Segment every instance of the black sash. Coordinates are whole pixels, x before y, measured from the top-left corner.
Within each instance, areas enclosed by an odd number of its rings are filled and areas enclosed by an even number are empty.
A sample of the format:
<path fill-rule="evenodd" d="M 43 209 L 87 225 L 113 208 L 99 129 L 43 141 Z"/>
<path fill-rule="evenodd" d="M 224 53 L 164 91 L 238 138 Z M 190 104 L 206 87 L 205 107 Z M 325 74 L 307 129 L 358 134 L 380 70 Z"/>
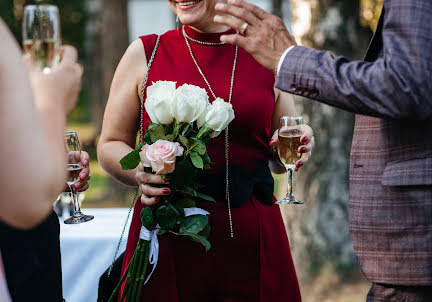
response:
<path fill-rule="evenodd" d="M 239 208 L 247 201 L 252 194 L 262 203 L 268 205 L 272 205 L 273 201 L 274 181 L 267 163 L 263 163 L 256 167 L 252 173 L 240 166 L 233 165 L 229 165 L 230 202 L 232 208 Z M 199 183 L 205 187 L 199 189 L 198 191 L 213 197 L 217 202 L 226 202 L 226 171 L 224 170 L 217 173 L 204 173 L 199 179 Z"/>

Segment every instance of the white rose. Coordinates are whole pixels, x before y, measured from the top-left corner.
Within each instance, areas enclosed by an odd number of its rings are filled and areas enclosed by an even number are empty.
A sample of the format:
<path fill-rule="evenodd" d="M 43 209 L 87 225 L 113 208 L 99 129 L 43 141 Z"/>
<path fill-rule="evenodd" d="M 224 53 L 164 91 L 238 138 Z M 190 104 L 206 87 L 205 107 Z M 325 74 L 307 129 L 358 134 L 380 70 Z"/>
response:
<path fill-rule="evenodd" d="M 197 86 L 185 84 L 178 88 L 175 92 L 173 100 L 171 104 L 171 109 L 172 117 L 179 122 L 191 123 L 198 119 L 198 118 L 209 104 L 208 96 L 205 90 Z"/>
<path fill-rule="evenodd" d="M 157 81 L 147 88 L 147 97 L 145 103 L 145 108 L 150 118 L 153 123 L 162 124 L 169 124 L 173 122 L 173 118 L 171 112 L 171 106 L 173 99 L 174 94 L 176 90 L 176 82 L 168 81 Z"/>
<path fill-rule="evenodd" d="M 223 99 L 217 98 L 210 106 L 205 118 L 205 121 L 210 128 L 215 131 L 209 137 L 214 137 L 218 135 L 221 131 L 225 130 L 231 121 L 235 118 L 234 111 L 231 104 L 227 103 Z"/>
<path fill-rule="evenodd" d="M 197 127 L 200 128 L 205 124 L 206 120 L 206 116 L 208 112 L 211 107 L 210 103 L 207 107 L 206 105 L 206 107 L 198 118 L 196 122 L 197 122 Z"/>

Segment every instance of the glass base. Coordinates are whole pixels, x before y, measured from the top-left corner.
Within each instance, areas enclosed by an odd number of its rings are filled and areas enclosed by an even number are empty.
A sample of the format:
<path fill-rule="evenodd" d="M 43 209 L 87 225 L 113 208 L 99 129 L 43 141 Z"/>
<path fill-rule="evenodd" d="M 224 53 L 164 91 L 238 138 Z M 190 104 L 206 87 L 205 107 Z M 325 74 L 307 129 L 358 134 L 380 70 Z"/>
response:
<path fill-rule="evenodd" d="M 91 220 L 95 217 L 91 215 L 82 215 L 84 214 L 77 216 L 73 216 L 69 218 L 64 221 L 65 224 L 78 224 L 90 221 Z"/>
<path fill-rule="evenodd" d="M 294 196 L 288 196 L 283 199 L 275 202 L 275 204 L 304 204 L 304 202 L 300 201 L 298 201 L 298 200 L 294 198 Z"/>

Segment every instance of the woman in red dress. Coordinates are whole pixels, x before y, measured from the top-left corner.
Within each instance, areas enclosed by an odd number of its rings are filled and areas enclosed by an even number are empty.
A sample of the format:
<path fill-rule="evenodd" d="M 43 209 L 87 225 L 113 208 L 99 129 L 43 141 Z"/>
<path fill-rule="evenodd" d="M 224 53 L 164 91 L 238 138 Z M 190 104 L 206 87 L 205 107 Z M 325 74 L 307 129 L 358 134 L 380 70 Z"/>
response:
<path fill-rule="evenodd" d="M 201 178 L 207 190 L 218 202 L 200 202 L 198 206 L 210 212 L 211 234 L 209 238 L 213 248 L 206 253 L 201 245 L 182 238 L 169 235 L 159 236 L 160 251 L 158 264 L 150 280 L 143 288 L 143 301 L 162 302 L 267 302 L 297 302 L 301 300 L 298 284 L 285 229 L 278 206 L 274 205 L 273 184 L 269 168 L 269 160 L 272 156 L 270 145 L 277 144 L 277 139 L 271 139 L 278 126 L 279 118 L 284 115 L 296 115 L 292 96 L 274 89 L 274 75 L 264 68 L 243 50 L 220 42 L 221 34 L 236 32 L 213 22 L 214 7 L 218 0 L 178 1 L 168 0 L 170 7 L 184 25 L 161 36 L 148 77 L 148 85 L 161 80 L 177 82 L 177 88 L 185 83 L 196 85 L 206 89 L 211 103 L 217 96 L 232 104 L 236 117 L 230 125 L 228 141 L 223 134 L 212 140 L 207 151 L 213 163 L 212 169 Z M 118 161 L 134 148 L 140 119 L 140 98 L 147 65 L 155 46 L 156 34 L 142 37 L 131 44 L 121 61 L 114 77 L 106 110 L 98 152 L 100 163 L 110 174 L 127 185 L 139 186 L 143 194 L 135 206 L 122 271 L 124 272 L 135 250 L 141 226 L 139 214 L 143 207 L 158 202 L 158 196 L 170 194 L 169 183 L 161 188 L 151 185 L 164 183 L 159 176 L 144 173 L 141 164 L 136 170 L 122 171 Z M 305 127 L 306 131 L 301 138 L 305 142 L 302 159 L 297 164 L 298 168 L 308 159 L 313 143 L 311 128 Z M 229 149 L 228 162 L 230 167 L 231 205 L 229 209 L 225 200 L 225 149 Z M 142 118 L 145 129 L 151 119 L 145 111 Z"/>

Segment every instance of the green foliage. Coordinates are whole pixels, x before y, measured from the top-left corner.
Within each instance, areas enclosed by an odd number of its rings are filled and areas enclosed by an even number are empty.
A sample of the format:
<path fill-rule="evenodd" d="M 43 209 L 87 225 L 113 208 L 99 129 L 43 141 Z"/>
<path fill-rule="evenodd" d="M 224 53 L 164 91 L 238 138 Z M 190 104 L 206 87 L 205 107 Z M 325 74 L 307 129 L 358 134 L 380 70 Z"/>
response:
<path fill-rule="evenodd" d="M 196 152 L 191 152 L 190 155 L 190 157 L 194 166 L 199 169 L 203 169 L 204 166 L 203 161 L 203 160 L 200 155 Z"/>
<path fill-rule="evenodd" d="M 173 209 L 174 208 L 167 205 L 162 205 L 156 210 L 155 215 L 156 220 L 159 224 L 161 228 L 162 229 L 169 230 L 173 229 L 178 219 L 178 212 Z"/>
<path fill-rule="evenodd" d="M 16 18 L 15 20 L 13 2 L 12 0 L 0 0 L 0 16 L 10 29 L 15 35 L 16 36 L 18 36 L 19 32 L 18 31 L 18 24 Z"/>
<path fill-rule="evenodd" d="M 142 209 L 140 215 L 140 216 L 143 226 L 149 230 L 154 230 L 156 226 L 156 223 L 154 218 L 153 213 L 150 207 L 145 207 L 147 208 Z"/>
<path fill-rule="evenodd" d="M 191 185 L 194 181 L 197 172 L 196 170 L 189 161 L 185 158 L 185 159 L 181 160 L 176 163 L 176 167 L 173 173 L 171 173 L 169 177 L 171 186 L 177 190 L 181 190 Z"/>
<path fill-rule="evenodd" d="M 120 160 L 120 164 L 121 164 L 123 170 L 128 170 L 135 169 L 138 165 L 140 162 L 140 157 L 139 152 L 140 154 L 141 149 L 135 149 L 135 150 L 129 153 Z"/>
<path fill-rule="evenodd" d="M 205 238 L 202 236 L 198 234 L 190 233 L 179 233 L 171 232 L 173 233 L 180 236 L 185 236 L 189 238 L 190 240 L 203 244 L 206 250 L 206 251 L 210 250 L 211 246 L 210 242 Z"/>
<path fill-rule="evenodd" d="M 197 234 L 203 230 L 208 224 L 208 217 L 204 215 L 192 215 L 187 217 L 183 220 L 183 221 L 180 227 L 180 233 L 193 233 Z"/>

